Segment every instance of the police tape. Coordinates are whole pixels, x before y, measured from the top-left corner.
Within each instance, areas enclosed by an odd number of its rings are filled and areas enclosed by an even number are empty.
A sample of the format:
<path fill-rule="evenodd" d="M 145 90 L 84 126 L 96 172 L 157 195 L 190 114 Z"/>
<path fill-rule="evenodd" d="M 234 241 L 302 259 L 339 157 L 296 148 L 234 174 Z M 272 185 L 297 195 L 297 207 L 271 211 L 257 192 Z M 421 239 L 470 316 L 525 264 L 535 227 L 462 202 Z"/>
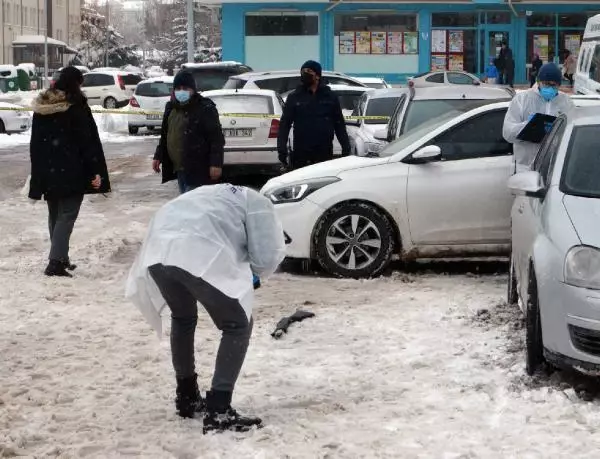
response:
<path fill-rule="evenodd" d="M 105 109 L 91 108 L 92 113 L 103 114 L 131 115 L 136 116 L 159 116 L 162 118 L 164 111 L 158 111 L 134 110 L 112 109 Z M 224 113 L 219 115 L 221 117 L 234 118 L 248 118 L 271 119 L 279 119 L 281 115 L 267 114 L 239 113 Z M 389 117 L 385 116 L 346 116 L 345 120 L 380 120 L 385 121 L 389 120 Z M 0 107 L 0 111 L 30 112 L 34 110 L 30 107 Z"/>

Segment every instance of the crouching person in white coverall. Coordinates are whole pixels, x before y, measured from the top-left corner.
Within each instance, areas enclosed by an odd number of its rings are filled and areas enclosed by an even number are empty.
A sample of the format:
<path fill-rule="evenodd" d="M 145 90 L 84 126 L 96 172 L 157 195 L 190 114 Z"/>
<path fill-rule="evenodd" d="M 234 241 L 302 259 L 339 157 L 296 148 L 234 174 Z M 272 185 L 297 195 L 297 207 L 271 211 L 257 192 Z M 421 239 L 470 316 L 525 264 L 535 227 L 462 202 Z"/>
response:
<path fill-rule="evenodd" d="M 570 110 L 575 106 L 568 95 L 559 91 L 562 80 L 562 75 L 558 65 L 549 62 L 540 68 L 537 78 L 537 84 L 530 89 L 519 93 L 512 100 L 506 115 L 503 127 L 503 135 L 506 141 L 514 144 L 514 156 L 516 163 L 516 172 L 530 170 L 541 144 L 517 140 L 518 135 L 536 113 L 551 115 L 556 117 Z M 553 124 L 549 123 L 546 127 L 546 132 L 550 132 Z"/>
<path fill-rule="evenodd" d="M 175 403 L 178 414 L 183 417 L 203 416 L 204 432 L 229 430 L 244 431 L 262 424 L 261 418 L 240 415 L 231 407 L 232 393 L 245 358 L 252 330 L 252 307 L 254 292 L 253 275 L 264 278 L 272 274 L 284 258 L 285 246 L 283 230 L 268 199 L 248 188 L 223 184 L 201 187 L 182 195 L 163 206 L 152 219 L 143 244 L 130 273 L 127 285 L 127 296 L 136 304 L 150 324 L 161 334 L 161 312 L 166 304 L 172 312 L 171 343 L 172 359 L 177 382 Z M 194 338 L 197 321 L 197 302 L 202 305 L 222 334 L 217 356 L 211 389 L 203 400 L 198 387 L 194 355 Z"/>

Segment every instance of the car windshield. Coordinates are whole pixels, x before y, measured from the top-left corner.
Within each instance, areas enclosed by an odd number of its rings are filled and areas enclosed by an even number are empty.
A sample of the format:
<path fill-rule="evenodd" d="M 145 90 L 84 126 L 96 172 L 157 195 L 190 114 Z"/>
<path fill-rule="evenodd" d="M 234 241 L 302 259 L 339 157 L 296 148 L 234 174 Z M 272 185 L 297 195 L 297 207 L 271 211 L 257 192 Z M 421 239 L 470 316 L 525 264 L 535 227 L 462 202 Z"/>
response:
<path fill-rule="evenodd" d="M 219 114 L 232 113 L 270 114 L 274 114 L 273 106 L 273 102 L 272 98 L 267 96 L 237 94 L 233 95 L 207 96 L 216 104 Z"/>
<path fill-rule="evenodd" d="M 223 89 L 241 89 L 246 85 L 247 81 L 243 79 L 234 77 L 230 77 L 227 81 L 223 87 Z"/>
<path fill-rule="evenodd" d="M 577 196 L 600 199 L 600 154 L 598 151 L 597 141 L 600 136 L 600 125 L 576 126 L 573 131 L 567 153 L 561 184 L 561 189 L 564 193 Z"/>
<path fill-rule="evenodd" d="M 396 106 L 400 100 L 400 97 L 388 97 L 384 98 L 377 98 L 369 100 L 368 104 L 367 104 L 365 116 L 380 116 L 391 117 L 394 111 Z M 365 124 L 385 124 L 384 120 L 379 120 L 365 120 Z"/>
<path fill-rule="evenodd" d="M 406 133 L 421 125 L 425 122 L 441 114 L 451 111 L 455 111 L 461 113 L 465 113 L 475 108 L 500 101 L 491 99 L 449 99 L 445 100 L 415 100 L 410 103 L 406 113 L 402 133 Z"/>
<path fill-rule="evenodd" d="M 122 76 L 122 80 L 125 85 L 128 86 L 132 86 L 137 85 L 140 81 L 141 83 L 142 79 L 139 75 L 131 74 L 127 74 Z"/>
<path fill-rule="evenodd" d="M 400 152 L 401 151 L 415 143 L 442 125 L 461 114 L 459 111 L 452 111 L 440 115 L 437 117 L 429 120 L 409 133 L 401 135 L 398 139 L 386 146 L 379 154 L 380 157 L 388 157 Z"/>
<path fill-rule="evenodd" d="M 173 83 L 157 82 L 150 83 L 142 83 L 138 84 L 135 94 L 144 97 L 167 97 L 171 94 L 173 87 Z"/>

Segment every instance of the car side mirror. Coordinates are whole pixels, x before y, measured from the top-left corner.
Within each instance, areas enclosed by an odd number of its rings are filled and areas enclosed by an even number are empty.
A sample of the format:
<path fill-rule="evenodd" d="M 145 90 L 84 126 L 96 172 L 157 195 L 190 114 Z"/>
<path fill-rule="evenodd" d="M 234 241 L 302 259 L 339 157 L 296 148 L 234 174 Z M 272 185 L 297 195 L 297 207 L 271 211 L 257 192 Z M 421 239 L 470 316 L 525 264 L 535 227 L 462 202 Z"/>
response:
<path fill-rule="evenodd" d="M 373 134 L 373 136 L 376 140 L 388 142 L 388 132 L 387 128 L 380 128 L 382 129 L 377 129 Z"/>
<path fill-rule="evenodd" d="M 477 79 L 475 80 L 473 80 L 473 85 L 477 86 L 481 85 L 481 81 Z"/>
<path fill-rule="evenodd" d="M 349 126 L 354 126 L 359 127 L 361 122 L 359 119 L 345 119 L 345 124 Z"/>
<path fill-rule="evenodd" d="M 442 156 L 441 147 L 434 145 L 428 145 L 418 150 L 410 156 L 406 162 L 410 164 L 424 164 L 432 162 L 441 160 Z"/>
<path fill-rule="evenodd" d="M 518 196 L 523 196 L 543 199 L 546 193 L 541 175 L 535 171 L 527 171 L 525 172 L 517 173 L 510 178 L 508 182 L 508 186 L 512 193 Z"/>

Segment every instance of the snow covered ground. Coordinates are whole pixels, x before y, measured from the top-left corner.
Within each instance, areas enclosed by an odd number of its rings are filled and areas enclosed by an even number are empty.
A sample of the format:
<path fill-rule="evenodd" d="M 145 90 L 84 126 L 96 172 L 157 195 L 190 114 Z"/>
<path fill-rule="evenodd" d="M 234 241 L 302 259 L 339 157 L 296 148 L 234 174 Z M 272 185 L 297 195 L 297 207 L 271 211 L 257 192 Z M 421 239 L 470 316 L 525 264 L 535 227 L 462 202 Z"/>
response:
<path fill-rule="evenodd" d="M 257 432 L 202 435 L 200 420 L 181 420 L 174 414 L 174 385 L 167 338 L 160 343 L 138 311 L 122 297 L 125 277 L 153 211 L 176 193 L 174 186 L 159 187 L 159 178 L 148 173 L 148 156 L 111 158 L 114 194 L 86 199 L 72 242 L 72 258 L 79 266 L 74 279 L 51 279 L 41 276 L 48 247 L 44 203 L 32 205 L 19 196 L 17 186 L 4 191 L 0 207 L 1 234 L 0 265 L 0 457 L 116 458 L 124 455 L 151 458 L 533 458 L 597 457 L 600 446 L 598 401 L 586 402 L 577 396 L 571 380 L 557 372 L 551 379 L 525 377 L 523 366 L 521 325 L 518 312 L 503 305 L 506 275 L 479 274 L 467 264 L 427 265 L 376 280 L 358 281 L 278 273 L 259 290 L 253 339 L 234 399 L 237 409 L 263 416 L 267 427 Z M 201 387 L 206 390 L 219 336 L 206 315 L 201 313 L 196 342 Z M 277 342 L 269 335 L 278 319 L 299 307 L 316 312 L 316 317 L 291 326 L 289 334 Z"/>

